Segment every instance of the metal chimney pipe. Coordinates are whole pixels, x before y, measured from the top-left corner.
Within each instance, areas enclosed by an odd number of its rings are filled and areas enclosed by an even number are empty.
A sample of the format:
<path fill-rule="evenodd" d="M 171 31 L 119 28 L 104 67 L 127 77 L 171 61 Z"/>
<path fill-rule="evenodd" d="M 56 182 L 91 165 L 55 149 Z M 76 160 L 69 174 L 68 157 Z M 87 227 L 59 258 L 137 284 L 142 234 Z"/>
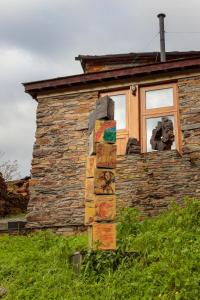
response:
<path fill-rule="evenodd" d="M 164 23 L 164 19 L 166 16 L 165 14 L 161 13 L 156 16 L 159 18 L 159 22 L 160 36 L 160 58 L 161 62 L 166 62 L 166 58 L 165 45 L 165 36 Z"/>

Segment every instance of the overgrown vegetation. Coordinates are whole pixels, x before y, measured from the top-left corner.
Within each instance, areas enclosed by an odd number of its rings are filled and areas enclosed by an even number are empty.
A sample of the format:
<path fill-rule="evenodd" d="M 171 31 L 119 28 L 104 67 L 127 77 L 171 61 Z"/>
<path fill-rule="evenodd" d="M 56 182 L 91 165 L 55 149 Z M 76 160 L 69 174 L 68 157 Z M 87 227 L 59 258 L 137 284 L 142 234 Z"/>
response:
<path fill-rule="evenodd" d="M 13 161 L 9 160 L 4 160 L 3 158 L 5 154 L 4 152 L 0 151 L 0 171 L 3 177 L 6 182 L 12 180 L 17 179 L 15 178 L 20 178 L 21 174 L 20 176 L 18 161 L 16 160 Z"/>
<path fill-rule="evenodd" d="M 94 299 L 102 300 L 145 299 L 182 299 L 194 300 L 199 299 L 200 291 L 200 202 L 193 200 L 187 200 L 184 209 L 174 204 L 169 211 L 153 219 L 142 220 L 134 209 L 124 209 L 121 214 L 118 225 L 118 249 L 114 252 L 99 251 L 86 253 L 80 276 L 74 274 L 68 259 L 74 251 L 87 250 L 87 239 L 86 235 L 74 237 L 61 237 L 48 232 L 44 232 L 25 237 L 20 236 L 12 237 L 5 236 L 0 238 L 0 287 L 8 288 L 8 294 L 3 298 L 8 300 L 27 299 L 47 300 L 54 299 L 62 300 L 79 299 L 87 300 Z"/>

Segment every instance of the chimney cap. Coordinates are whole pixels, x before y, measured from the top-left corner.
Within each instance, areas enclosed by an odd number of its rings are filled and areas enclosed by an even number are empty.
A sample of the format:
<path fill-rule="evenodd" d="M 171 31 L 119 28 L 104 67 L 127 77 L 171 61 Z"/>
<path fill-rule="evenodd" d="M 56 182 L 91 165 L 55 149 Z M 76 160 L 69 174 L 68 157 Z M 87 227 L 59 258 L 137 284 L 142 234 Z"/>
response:
<path fill-rule="evenodd" d="M 166 16 L 167 15 L 163 13 L 159 13 L 157 16 L 158 18 L 162 17 L 165 18 Z"/>

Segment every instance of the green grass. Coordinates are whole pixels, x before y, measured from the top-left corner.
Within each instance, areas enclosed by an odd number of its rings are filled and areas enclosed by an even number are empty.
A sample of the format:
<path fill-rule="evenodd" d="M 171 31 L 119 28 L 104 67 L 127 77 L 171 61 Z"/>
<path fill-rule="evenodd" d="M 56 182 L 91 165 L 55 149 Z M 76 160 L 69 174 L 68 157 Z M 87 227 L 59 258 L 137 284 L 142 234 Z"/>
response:
<path fill-rule="evenodd" d="M 192 300 L 200 299 L 200 202 L 193 200 L 187 200 L 184 208 L 175 205 L 167 212 L 153 219 L 142 220 L 134 209 L 123 209 L 118 221 L 118 249 L 114 252 L 99 251 L 95 252 L 87 251 L 80 276 L 74 274 L 68 259 L 75 251 L 87 249 L 87 236 L 65 237 L 57 236 L 49 232 L 42 232 L 29 236 L 0 236 L 0 287 L 6 287 L 9 293 L 3 298 L 8 300 L 27 299 L 45 300 L 56 299 L 76 300 L 81 299 L 85 300 L 96 299 L 100 300 L 157 299 L 185 299 Z"/>

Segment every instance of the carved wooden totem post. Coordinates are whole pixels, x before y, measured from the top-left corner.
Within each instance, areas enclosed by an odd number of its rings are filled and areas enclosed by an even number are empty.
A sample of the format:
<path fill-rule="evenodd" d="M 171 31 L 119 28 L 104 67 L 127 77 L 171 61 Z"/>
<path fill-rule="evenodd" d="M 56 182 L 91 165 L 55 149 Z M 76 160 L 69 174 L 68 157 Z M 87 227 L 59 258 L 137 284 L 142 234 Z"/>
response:
<path fill-rule="evenodd" d="M 114 223 L 116 214 L 115 180 L 116 158 L 116 121 L 114 121 L 114 103 L 112 99 L 107 96 L 97 100 L 96 109 L 90 114 L 89 123 L 89 131 L 90 135 L 89 140 L 89 156 L 87 157 L 86 174 L 85 197 L 85 225 L 88 225 L 90 247 L 93 249 L 112 250 L 116 248 L 116 224 Z"/>

